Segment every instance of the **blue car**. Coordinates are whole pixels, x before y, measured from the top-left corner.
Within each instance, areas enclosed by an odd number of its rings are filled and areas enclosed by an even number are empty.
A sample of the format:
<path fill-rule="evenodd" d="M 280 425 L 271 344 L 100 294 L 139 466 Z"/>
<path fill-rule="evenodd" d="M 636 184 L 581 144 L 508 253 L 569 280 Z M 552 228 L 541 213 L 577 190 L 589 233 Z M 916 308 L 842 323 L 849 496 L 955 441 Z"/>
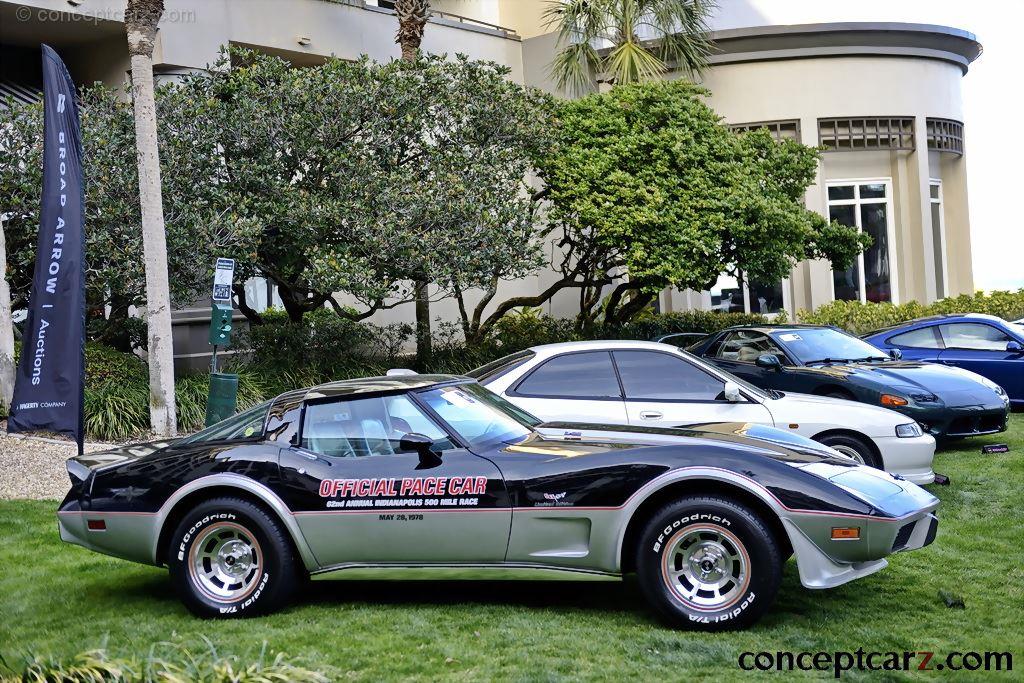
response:
<path fill-rule="evenodd" d="M 898 349 L 906 359 L 929 361 L 962 368 L 983 376 L 1001 386 L 1010 397 L 1011 405 L 1017 409 L 1024 408 L 1024 325 L 1006 321 L 994 316 L 978 314 L 949 314 L 923 318 L 873 332 L 863 337 L 869 343 L 884 350 Z"/>

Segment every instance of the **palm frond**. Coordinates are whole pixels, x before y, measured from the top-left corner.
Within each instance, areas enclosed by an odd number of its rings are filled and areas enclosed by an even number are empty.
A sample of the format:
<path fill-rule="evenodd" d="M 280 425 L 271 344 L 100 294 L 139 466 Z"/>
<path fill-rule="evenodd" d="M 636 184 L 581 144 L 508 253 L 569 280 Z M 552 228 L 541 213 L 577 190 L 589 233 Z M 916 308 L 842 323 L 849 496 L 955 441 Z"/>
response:
<path fill-rule="evenodd" d="M 660 76 L 666 69 L 666 64 L 637 40 L 631 40 L 622 43 L 611 50 L 605 63 L 605 69 L 617 84 L 635 83 L 654 79 Z"/>

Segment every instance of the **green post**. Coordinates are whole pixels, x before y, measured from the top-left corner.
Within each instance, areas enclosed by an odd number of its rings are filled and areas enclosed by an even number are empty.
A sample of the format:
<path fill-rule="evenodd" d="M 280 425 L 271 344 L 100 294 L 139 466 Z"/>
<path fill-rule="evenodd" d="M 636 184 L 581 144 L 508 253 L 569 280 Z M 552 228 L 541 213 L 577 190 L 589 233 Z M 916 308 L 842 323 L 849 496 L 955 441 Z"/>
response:
<path fill-rule="evenodd" d="M 233 415 L 236 409 L 237 399 L 238 376 L 234 374 L 222 373 L 217 372 L 217 348 L 230 346 L 233 309 L 230 303 L 213 302 L 212 306 L 209 341 L 213 348 L 211 360 L 211 371 L 206 416 L 206 426 L 212 425 Z"/>

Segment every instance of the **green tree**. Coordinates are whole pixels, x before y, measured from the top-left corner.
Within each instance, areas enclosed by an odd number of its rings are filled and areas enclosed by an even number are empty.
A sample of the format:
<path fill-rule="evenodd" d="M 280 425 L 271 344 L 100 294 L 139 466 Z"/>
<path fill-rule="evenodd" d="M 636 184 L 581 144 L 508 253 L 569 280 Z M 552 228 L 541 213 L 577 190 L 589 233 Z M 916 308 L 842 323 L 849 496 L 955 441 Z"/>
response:
<path fill-rule="evenodd" d="M 549 25 L 557 26 L 559 49 L 550 67 L 559 87 L 581 92 L 595 88 L 599 79 L 619 84 L 628 84 L 658 78 L 671 67 L 681 70 L 692 77 L 704 71 L 711 50 L 707 22 L 716 5 L 712 0 L 549 0 L 544 16 Z"/>
<path fill-rule="evenodd" d="M 384 64 L 331 60 L 321 66 L 294 70 L 283 60 L 235 49 L 233 69 L 213 68 L 211 76 L 186 76 L 181 86 L 194 101 L 207 102 L 217 145 L 224 153 L 224 188 L 233 212 L 258 228 L 261 236 L 252 256 L 239 262 L 240 274 L 265 276 L 275 284 L 292 321 L 327 303 L 341 316 L 358 320 L 416 298 L 415 282 L 429 282 L 462 301 L 468 329 L 472 327 L 469 290 L 483 288 L 485 299 L 497 280 L 518 277 L 537 268 L 541 263 L 532 220 L 536 205 L 525 183 L 534 156 L 546 145 L 551 98 L 510 82 L 507 68 L 492 63 L 432 56 Z M 255 321 L 260 320 L 237 287 L 241 309 Z M 334 295 L 343 291 L 357 301 L 355 309 Z"/>
<path fill-rule="evenodd" d="M 129 317 L 130 308 L 144 306 L 147 300 L 132 104 L 118 91 L 95 87 L 79 92 L 84 154 L 87 312 L 90 337 L 124 350 L 145 344 L 145 331 L 139 320 Z M 201 109 L 209 104 L 174 85 L 156 90 L 163 198 L 171 300 L 176 305 L 188 305 L 208 291 L 215 257 L 227 254 L 245 258 L 254 248 L 256 234 L 251 225 L 228 209 L 222 159 L 214 133 Z M 34 265 L 42 168 L 42 106 L 10 104 L 0 110 L 0 147 L 9 163 L 0 164 L 0 214 L 5 214 L 9 281 L 13 308 L 23 308 L 28 302 Z"/>
<path fill-rule="evenodd" d="M 829 258 L 837 268 L 845 268 L 870 241 L 856 231 L 827 221 L 803 206 L 803 194 L 814 178 L 817 151 L 792 142 L 776 142 L 765 130 L 738 136 L 725 128 L 703 100 L 707 91 L 682 81 L 616 86 L 609 92 L 560 103 L 554 144 L 537 162 L 547 204 L 545 232 L 557 238 L 563 256 L 556 266 L 562 276 L 536 297 L 518 297 L 497 307 L 496 314 L 522 305 L 537 306 L 564 288 L 580 289 L 581 321 L 592 320 L 603 314 L 609 323 L 626 320 L 643 308 L 665 287 L 708 289 L 723 272 L 765 283 L 785 278 L 794 262 L 810 258 Z"/>

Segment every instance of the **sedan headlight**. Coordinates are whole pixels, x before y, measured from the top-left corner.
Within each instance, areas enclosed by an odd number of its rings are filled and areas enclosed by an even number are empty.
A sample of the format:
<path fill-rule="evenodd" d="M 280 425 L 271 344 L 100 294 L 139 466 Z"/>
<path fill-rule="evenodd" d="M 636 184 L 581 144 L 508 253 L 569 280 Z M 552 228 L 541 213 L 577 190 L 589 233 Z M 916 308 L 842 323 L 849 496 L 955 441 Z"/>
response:
<path fill-rule="evenodd" d="M 895 431 L 898 438 L 913 438 L 922 436 L 923 432 L 919 424 L 915 422 L 902 424 L 896 426 Z"/>

